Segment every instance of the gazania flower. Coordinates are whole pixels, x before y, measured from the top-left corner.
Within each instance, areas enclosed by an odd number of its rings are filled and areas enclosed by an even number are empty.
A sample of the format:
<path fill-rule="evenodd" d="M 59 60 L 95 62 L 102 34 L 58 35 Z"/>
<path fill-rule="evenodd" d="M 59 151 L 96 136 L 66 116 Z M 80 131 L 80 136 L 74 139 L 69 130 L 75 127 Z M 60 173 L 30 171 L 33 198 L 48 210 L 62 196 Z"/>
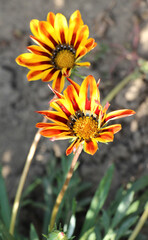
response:
<path fill-rule="evenodd" d="M 88 153 L 93 155 L 97 151 L 98 147 L 98 142 L 104 142 L 102 143 L 112 142 L 114 138 L 114 134 L 121 130 L 121 124 L 115 124 L 107 126 L 109 121 L 123 117 L 130 116 L 136 113 L 132 110 L 126 109 L 113 111 L 109 113 L 107 113 L 109 106 L 108 102 L 103 109 L 100 103 L 100 96 L 98 88 L 99 83 L 96 82 L 93 76 L 89 75 L 84 80 L 81 86 L 69 79 L 71 84 L 64 91 L 63 95 L 54 90 L 53 91 L 57 96 L 57 98 L 52 100 L 50 104 L 55 111 L 39 111 L 39 113 L 45 115 L 46 118 L 52 121 L 51 123 L 39 123 L 35 126 L 42 129 L 40 133 L 44 136 L 51 139 L 51 140 L 70 139 L 73 141 L 66 151 L 67 155 L 76 150 L 80 143 L 84 143 L 84 151 Z"/>
<path fill-rule="evenodd" d="M 70 76 L 71 70 L 76 66 L 88 66 L 91 64 L 89 62 L 85 62 L 81 63 L 79 61 L 84 55 L 96 46 L 96 44 L 93 38 L 88 39 L 89 33 L 88 26 L 83 23 L 80 12 L 77 9 L 71 16 L 69 22 L 69 27 L 65 16 L 59 13 L 55 14 L 51 12 L 49 12 L 47 17 L 47 21 L 41 21 L 34 19 L 30 22 L 30 27 L 32 32 L 34 36 L 30 36 L 33 41 L 38 44 L 38 46 L 34 45 L 29 46 L 28 49 L 31 53 L 24 53 L 17 57 L 16 62 L 21 65 L 30 69 L 30 70 L 27 76 L 28 80 L 30 81 L 42 79 L 42 81 L 47 82 L 53 80 L 53 84 L 52 87 L 58 91 L 61 92 L 64 86 L 65 75 L 66 77 Z"/>

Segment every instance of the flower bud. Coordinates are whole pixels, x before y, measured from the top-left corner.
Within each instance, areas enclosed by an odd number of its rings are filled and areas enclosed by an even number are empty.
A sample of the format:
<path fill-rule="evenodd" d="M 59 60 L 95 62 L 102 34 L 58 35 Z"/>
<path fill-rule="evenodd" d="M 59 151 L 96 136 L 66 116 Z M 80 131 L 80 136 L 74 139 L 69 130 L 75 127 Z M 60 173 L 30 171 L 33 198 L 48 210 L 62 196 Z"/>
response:
<path fill-rule="evenodd" d="M 47 240 L 68 240 L 67 236 L 62 232 L 61 232 L 57 230 L 56 230 L 52 232 L 51 232 L 48 237 Z"/>

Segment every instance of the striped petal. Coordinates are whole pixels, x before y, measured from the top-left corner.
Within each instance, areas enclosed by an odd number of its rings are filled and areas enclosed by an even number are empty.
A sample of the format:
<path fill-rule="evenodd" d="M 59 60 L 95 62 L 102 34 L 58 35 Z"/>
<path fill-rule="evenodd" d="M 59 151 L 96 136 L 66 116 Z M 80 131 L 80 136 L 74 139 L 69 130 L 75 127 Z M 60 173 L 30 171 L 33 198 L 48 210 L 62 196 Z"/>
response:
<path fill-rule="evenodd" d="M 55 33 L 55 31 L 51 24 L 48 24 L 50 23 L 44 21 L 40 21 L 39 24 L 39 30 L 40 36 L 43 42 L 44 42 L 49 46 L 54 49 L 56 46 L 57 44 L 58 46 L 58 41 L 57 37 Z"/>
<path fill-rule="evenodd" d="M 69 27 L 68 38 L 69 40 L 68 41 L 70 45 L 74 45 L 75 43 L 75 42 L 77 35 L 78 29 L 81 28 L 79 27 L 83 25 L 83 21 L 82 21 L 80 12 L 78 10 L 76 11 L 71 15 L 69 23 Z"/>
<path fill-rule="evenodd" d="M 53 48 L 48 45 L 41 40 L 40 41 L 39 37 L 31 36 L 30 37 L 35 43 L 39 45 L 46 51 L 51 55 L 53 50 Z"/>
<path fill-rule="evenodd" d="M 20 65 L 26 67 L 30 69 L 39 70 L 43 70 L 48 68 L 52 66 L 50 63 L 49 58 L 45 56 L 40 56 L 35 54 L 29 53 L 25 53 L 17 57 L 16 62 Z"/>
<path fill-rule="evenodd" d="M 66 151 L 66 155 L 68 155 L 73 152 L 75 153 L 75 152 L 78 147 L 80 143 L 80 139 L 76 138 L 74 142 L 68 147 Z"/>
<path fill-rule="evenodd" d="M 79 27 L 79 33 L 78 31 L 77 36 L 74 46 L 76 50 L 78 49 L 80 45 L 84 45 L 86 42 L 89 35 L 89 30 L 87 25 L 83 25 L 80 29 Z"/>
<path fill-rule="evenodd" d="M 82 83 L 79 94 L 80 104 L 81 102 L 81 107 L 83 111 L 87 110 L 91 110 L 93 112 L 95 110 L 96 106 L 97 106 L 96 101 L 100 101 L 100 97 L 99 90 L 98 90 L 96 82 L 93 76 L 91 75 L 90 75 L 86 77 Z"/>
<path fill-rule="evenodd" d="M 55 17 L 54 27 L 56 32 L 57 32 L 58 38 L 61 44 L 62 43 L 67 43 L 68 33 L 68 26 L 67 21 L 64 15 L 63 15 L 59 13 L 57 13 Z"/>
<path fill-rule="evenodd" d="M 96 47 L 97 43 L 94 42 L 96 41 L 92 38 L 89 38 L 86 42 L 85 47 L 87 48 L 87 52 L 88 52 L 95 47 Z"/>
<path fill-rule="evenodd" d="M 64 95 L 68 102 L 69 106 L 72 106 L 71 111 L 72 115 L 73 114 L 80 109 L 79 104 L 79 99 L 78 95 L 76 91 L 72 85 L 70 85 L 70 87 L 69 85 L 65 91 L 64 90 Z"/>
<path fill-rule="evenodd" d="M 53 12 L 49 12 L 47 16 L 47 20 L 54 28 L 55 15 Z"/>
<path fill-rule="evenodd" d="M 78 50 L 76 52 L 76 62 L 80 60 L 83 56 L 87 54 L 87 50 L 85 46 L 80 46 Z"/>
<path fill-rule="evenodd" d="M 104 133 L 100 133 L 98 137 L 94 138 L 96 139 L 96 141 L 104 143 L 111 142 L 112 142 L 114 138 L 114 134 L 111 132 L 102 132 Z"/>
<path fill-rule="evenodd" d="M 38 55 L 45 56 L 49 58 L 52 56 L 48 53 L 48 52 L 44 50 L 45 49 L 40 46 L 32 45 L 30 46 L 28 46 L 27 49 L 31 52 Z"/>
<path fill-rule="evenodd" d="M 31 19 L 30 26 L 31 32 L 32 32 L 34 36 L 38 37 L 39 34 L 38 29 L 39 24 L 39 20 L 35 19 L 33 19 L 32 21 Z"/>
<path fill-rule="evenodd" d="M 66 79 L 72 84 L 75 89 L 77 93 L 78 94 L 79 94 L 80 86 L 75 82 L 71 79 L 69 78 Z"/>
<path fill-rule="evenodd" d="M 46 82 L 56 79 L 59 74 L 60 71 L 53 68 L 50 68 L 47 72 L 46 70 L 46 74 L 42 79 L 43 82 Z"/>
<path fill-rule="evenodd" d="M 61 92 L 63 90 L 65 81 L 65 76 L 62 75 L 61 71 L 57 71 L 58 73 L 58 74 L 54 80 L 52 86 L 52 88 L 58 91 L 59 92 Z"/>
<path fill-rule="evenodd" d="M 49 120 L 56 122 L 58 122 L 58 124 L 61 123 L 67 124 L 67 121 L 68 119 L 64 113 L 53 111 L 48 111 L 44 110 L 46 111 L 38 111 L 36 112 L 46 116 Z"/>
<path fill-rule="evenodd" d="M 68 133 L 69 135 L 69 132 L 64 130 L 58 129 L 52 128 L 54 129 L 48 128 L 46 128 L 42 130 L 41 129 L 40 134 L 43 136 L 49 138 L 54 137 L 55 139 L 57 135 L 58 136 L 60 134 L 64 135 L 65 137 Z"/>
<path fill-rule="evenodd" d="M 98 148 L 98 145 L 96 140 L 91 140 L 89 141 L 85 141 L 84 144 L 84 151 L 88 153 L 89 154 L 94 155 L 96 152 Z"/>
<path fill-rule="evenodd" d="M 44 78 L 44 77 L 47 73 L 46 72 L 50 71 L 48 70 L 30 70 L 27 75 L 27 77 L 28 81 L 32 81 L 39 80 L 43 78 Z"/>
<path fill-rule="evenodd" d="M 119 110 L 113 111 L 107 114 L 105 118 L 105 122 L 109 122 L 108 121 L 124 117 L 130 116 L 136 113 L 135 112 L 135 111 L 127 109 L 122 109 L 124 110 Z"/>
<path fill-rule="evenodd" d="M 101 132 L 112 132 L 114 134 L 120 131 L 122 128 L 121 124 L 115 124 L 113 125 L 112 125 L 105 127 L 102 129 L 101 128 Z"/>

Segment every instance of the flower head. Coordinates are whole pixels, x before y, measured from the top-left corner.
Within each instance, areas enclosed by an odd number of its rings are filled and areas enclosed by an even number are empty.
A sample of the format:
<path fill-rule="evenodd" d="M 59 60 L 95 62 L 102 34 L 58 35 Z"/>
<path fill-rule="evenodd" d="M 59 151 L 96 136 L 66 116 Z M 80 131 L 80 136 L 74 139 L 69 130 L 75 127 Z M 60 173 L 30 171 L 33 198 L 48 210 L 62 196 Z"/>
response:
<path fill-rule="evenodd" d="M 109 113 L 107 113 L 109 106 L 108 102 L 103 109 L 100 103 L 100 96 L 98 88 L 99 83 L 96 82 L 93 76 L 89 75 L 84 80 L 80 86 L 76 83 L 69 79 L 71 84 L 64 91 L 63 95 L 55 90 L 52 91 L 57 95 L 57 98 L 51 101 L 50 105 L 56 111 L 39 111 L 39 113 L 45 115 L 47 119 L 51 120 L 53 123 L 39 123 L 35 126 L 42 129 L 40 133 L 44 136 L 50 138 L 51 140 L 70 139 L 73 141 L 66 151 L 67 155 L 76 150 L 80 143 L 84 143 L 84 151 L 88 153 L 93 155 L 97 151 L 98 147 L 97 142 L 104 142 L 102 143 L 112 142 L 114 138 L 114 134 L 121 130 L 121 124 L 115 124 L 107 126 L 109 121 L 123 117 L 130 116 L 136 113 L 132 110 L 126 109 L 113 111 Z"/>
<path fill-rule="evenodd" d="M 16 62 L 21 65 L 30 69 L 30 70 L 27 76 L 28 80 L 30 81 L 42 79 L 42 81 L 47 82 L 53 80 L 53 84 L 52 87 L 58 91 L 61 92 L 64 86 L 65 76 L 67 77 L 70 76 L 71 70 L 76 66 L 88 66 L 91 64 L 89 62 L 85 62 L 81 63 L 79 61 L 84 55 L 96 46 L 96 44 L 93 38 L 88 39 L 89 33 L 88 25 L 84 25 L 80 12 L 77 9 L 71 16 L 69 22 L 69 27 L 65 16 L 59 13 L 55 14 L 50 11 L 47 16 L 47 21 L 41 21 L 34 19 L 30 22 L 30 27 L 32 32 L 34 36 L 30 36 L 33 41 L 39 45 L 32 45 L 28 47 L 29 53 L 24 53 L 17 57 Z"/>

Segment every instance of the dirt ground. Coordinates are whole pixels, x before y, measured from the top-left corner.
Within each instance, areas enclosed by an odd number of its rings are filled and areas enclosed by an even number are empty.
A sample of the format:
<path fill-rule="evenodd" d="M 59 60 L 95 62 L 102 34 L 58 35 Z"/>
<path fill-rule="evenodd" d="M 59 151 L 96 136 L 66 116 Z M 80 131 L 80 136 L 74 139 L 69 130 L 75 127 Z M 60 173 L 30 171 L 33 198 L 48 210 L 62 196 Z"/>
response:
<path fill-rule="evenodd" d="M 45 20 L 48 12 L 50 11 L 63 13 L 68 18 L 77 8 L 81 12 L 84 22 L 89 26 L 90 32 L 90 36 L 94 37 L 98 43 L 98 47 L 89 54 L 85 59 L 91 61 L 92 65 L 88 70 L 80 70 L 81 73 L 92 74 L 96 79 L 101 78 L 100 88 L 102 99 L 108 94 L 108 92 L 126 76 L 133 71 L 136 66 L 138 57 L 142 57 L 148 61 L 148 2 L 143 0 L 124 0 L 120 1 L 96 0 L 77 0 L 73 1 L 63 0 L 6 0 L 8 1 L 0 0 L 0 112 L 1 116 L 0 121 L 0 157 L 3 170 L 3 175 L 6 181 L 7 191 L 12 204 L 28 151 L 36 132 L 35 124 L 43 119 L 34 111 L 39 110 L 44 110 L 48 108 L 48 103 L 52 95 L 46 84 L 40 81 L 28 82 L 26 78 L 27 69 L 19 66 L 15 62 L 15 58 L 20 54 L 26 51 L 26 46 L 31 44 L 29 37 L 30 31 L 29 24 L 31 19 L 36 18 L 40 20 Z M 117 123 L 122 123 L 123 130 L 115 136 L 115 141 L 107 145 L 99 144 L 99 149 L 96 154 L 92 156 L 82 153 L 80 161 L 81 162 L 79 170 L 82 178 L 93 183 L 93 191 L 109 165 L 113 162 L 115 163 L 115 173 L 112 188 L 114 190 L 121 184 L 125 184 L 130 180 L 134 180 L 147 173 L 148 169 L 148 125 L 147 121 L 148 115 L 148 79 L 136 79 L 128 84 L 115 98 L 111 103 L 110 110 L 126 108 L 130 108 L 136 111 L 136 115 L 122 120 L 118 120 Z M 64 154 L 68 145 L 68 141 L 56 142 L 50 142 L 48 139 L 42 138 L 27 179 L 27 185 L 37 176 L 43 176 L 46 164 L 48 160 L 48 153 L 53 149 L 60 148 L 60 154 Z M 100 56 L 99 47 L 103 44 L 108 47 L 108 50 Z"/>

